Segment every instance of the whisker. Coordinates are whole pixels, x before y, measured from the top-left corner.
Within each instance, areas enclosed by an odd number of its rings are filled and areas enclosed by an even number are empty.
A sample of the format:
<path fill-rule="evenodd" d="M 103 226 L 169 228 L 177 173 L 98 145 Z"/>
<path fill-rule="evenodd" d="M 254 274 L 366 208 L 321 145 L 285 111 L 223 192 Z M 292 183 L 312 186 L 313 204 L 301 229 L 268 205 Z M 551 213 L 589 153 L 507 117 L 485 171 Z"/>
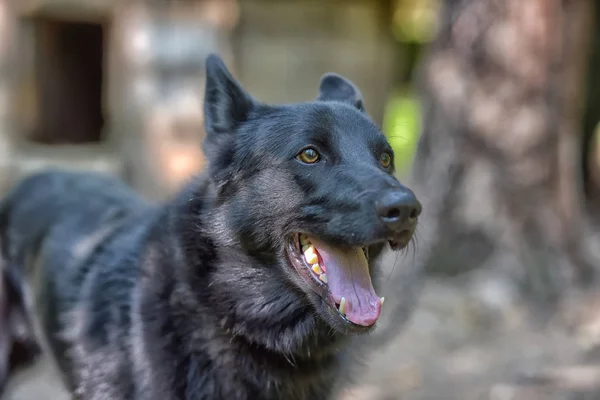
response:
<path fill-rule="evenodd" d="M 387 285 L 395 269 L 396 265 L 398 262 L 399 255 L 400 255 L 398 251 L 396 254 L 396 258 L 393 266 L 391 271 L 390 272 L 387 279 L 386 280 L 386 285 Z"/>
<path fill-rule="evenodd" d="M 415 230 L 415 232 L 409 243 L 409 244 L 412 248 L 412 260 L 413 264 L 415 262 L 418 251 L 419 243 L 419 234 L 418 230 Z"/>

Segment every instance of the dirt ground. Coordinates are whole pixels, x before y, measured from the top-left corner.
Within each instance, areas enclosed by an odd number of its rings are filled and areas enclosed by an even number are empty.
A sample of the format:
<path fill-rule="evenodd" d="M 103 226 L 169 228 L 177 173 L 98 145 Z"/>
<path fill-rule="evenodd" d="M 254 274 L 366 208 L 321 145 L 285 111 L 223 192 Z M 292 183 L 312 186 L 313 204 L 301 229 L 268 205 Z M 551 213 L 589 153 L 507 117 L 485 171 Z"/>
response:
<path fill-rule="evenodd" d="M 387 345 L 371 355 L 358 386 L 350 388 L 339 400 L 582 400 L 600 399 L 600 364 L 594 350 L 600 339 L 600 296 L 574 297 L 543 328 L 520 307 L 507 299 L 500 285 L 490 285 L 484 289 L 430 281 L 422 294 L 420 304 L 402 333 Z M 33 370 L 22 373 L 11 382 L 5 400 L 61 400 L 70 398 L 61 388 L 48 360 L 43 359 Z"/>
<path fill-rule="evenodd" d="M 9 383 L 5 394 L 1 400 L 70 400 L 71 397 L 61 384 L 60 379 L 48 358 L 42 357 L 32 368 L 15 375 Z"/>
<path fill-rule="evenodd" d="M 600 297 L 595 293 L 570 297 L 554 316 L 542 324 L 516 304 L 509 301 L 493 303 L 489 299 L 491 293 L 496 291 L 496 300 L 503 300 L 501 285 L 489 285 L 482 293 L 481 288 L 458 286 L 431 281 L 427 285 L 418 308 L 406 329 L 391 343 L 372 356 L 362 384 L 348 392 L 343 400 L 545 400 L 600 400 L 600 364 L 596 348 L 600 338 Z"/>

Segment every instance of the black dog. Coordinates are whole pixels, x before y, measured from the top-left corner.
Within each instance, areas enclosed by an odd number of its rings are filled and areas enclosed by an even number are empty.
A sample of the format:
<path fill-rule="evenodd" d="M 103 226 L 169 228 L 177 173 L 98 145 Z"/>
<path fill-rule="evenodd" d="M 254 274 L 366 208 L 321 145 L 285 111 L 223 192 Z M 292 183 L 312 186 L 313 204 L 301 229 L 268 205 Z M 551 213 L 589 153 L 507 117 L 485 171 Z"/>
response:
<path fill-rule="evenodd" d="M 351 82 L 335 74 L 325 75 L 320 82 L 319 95 L 315 102 L 277 106 L 261 104 L 244 91 L 217 56 L 211 55 L 206 64 L 205 123 L 207 134 L 203 147 L 208 160 L 207 173 L 191 183 L 172 200 L 161 206 L 148 205 L 117 180 L 89 173 L 49 171 L 26 178 L 6 197 L 0 211 L 3 268 L 26 282 L 24 304 L 34 312 L 37 329 L 77 399 L 209 399 L 213 400 L 328 399 L 339 367 L 340 351 L 348 335 L 370 332 L 376 324 L 383 302 L 373 289 L 368 261 L 387 245 L 400 250 L 411 240 L 421 208 L 413 193 L 393 177 L 393 153 L 384 136 L 365 114 L 360 92 Z"/>

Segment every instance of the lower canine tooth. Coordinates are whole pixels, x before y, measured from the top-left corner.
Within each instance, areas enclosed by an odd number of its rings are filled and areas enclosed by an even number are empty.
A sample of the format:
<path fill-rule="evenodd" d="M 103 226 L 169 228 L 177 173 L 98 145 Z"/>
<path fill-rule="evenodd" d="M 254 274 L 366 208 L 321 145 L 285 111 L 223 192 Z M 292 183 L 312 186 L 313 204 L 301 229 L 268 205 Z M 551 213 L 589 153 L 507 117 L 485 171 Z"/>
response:
<path fill-rule="evenodd" d="M 321 281 L 327 284 L 328 282 L 327 277 L 328 276 L 324 273 L 320 275 L 319 278 Z"/>
<path fill-rule="evenodd" d="M 315 274 L 319 275 L 323 274 L 323 270 L 321 268 L 319 264 L 315 264 L 313 265 L 312 266 L 312 270 Z"/>
<path fill-rule="evenodd" d="M 384 303 L 385 297 L 381 297 L 380 299 L 381 307 Z"/>
<path fill-rule="evenodd" d="M 339 306 L 339 312 L 343 315 L 345 315 L 345 311 L 346 299 L 343 297 L 342 296 Z"/>

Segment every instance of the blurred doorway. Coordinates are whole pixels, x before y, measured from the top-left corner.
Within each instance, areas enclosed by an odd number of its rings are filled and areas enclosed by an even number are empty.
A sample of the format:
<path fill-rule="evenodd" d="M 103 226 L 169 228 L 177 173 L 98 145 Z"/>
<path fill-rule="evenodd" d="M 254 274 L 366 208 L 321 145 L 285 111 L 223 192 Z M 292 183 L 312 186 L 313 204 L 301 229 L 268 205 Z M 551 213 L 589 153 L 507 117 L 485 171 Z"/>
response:
<path fill-rule="evenodd" d="M 36 115 L 35 122 L 28 134 L 30 140 L 46 144 L 75 144 L 101 141 L 105 118 L 103 111 L 103 78 L 105 29 L 103 24 L 65 20 L 45 17 L 34 17 L 30 19 L 34 45 L 32 78 Z"/>

